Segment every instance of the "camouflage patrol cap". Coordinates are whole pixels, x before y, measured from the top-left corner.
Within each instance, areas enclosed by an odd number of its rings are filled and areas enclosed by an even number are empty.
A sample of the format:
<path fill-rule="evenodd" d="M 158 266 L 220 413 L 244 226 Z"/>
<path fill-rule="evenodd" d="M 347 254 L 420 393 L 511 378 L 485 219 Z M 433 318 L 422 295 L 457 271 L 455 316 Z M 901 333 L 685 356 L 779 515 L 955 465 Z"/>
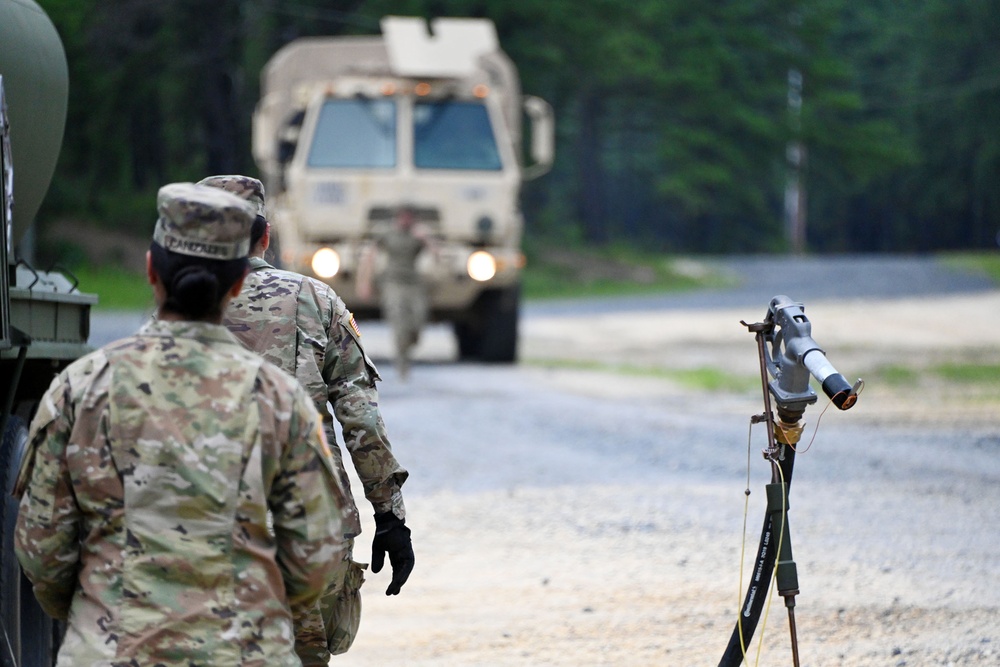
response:
<path fill-rule="evenodd" d="M 237 196 L 215 188 L 189 183 L 173 183 L 160 188 L 157 200 L 158 217 L 152 239 L 165 249 L 180 254 L 211 259 L 225 260 L 248 257 L 250 246 L 250 228 L 254 218 L 254 210 L 251 204 Z"/>
<path fill-rule="evenodd" d="M 252 203 L 256 210 L 256 214 L 266 219 L 264 186 L 259 179 L 241 175 L 218 175 L 208 177 L 199 181 L 197 185 L 204 185 L 223 189 L 236 195 Z"/>

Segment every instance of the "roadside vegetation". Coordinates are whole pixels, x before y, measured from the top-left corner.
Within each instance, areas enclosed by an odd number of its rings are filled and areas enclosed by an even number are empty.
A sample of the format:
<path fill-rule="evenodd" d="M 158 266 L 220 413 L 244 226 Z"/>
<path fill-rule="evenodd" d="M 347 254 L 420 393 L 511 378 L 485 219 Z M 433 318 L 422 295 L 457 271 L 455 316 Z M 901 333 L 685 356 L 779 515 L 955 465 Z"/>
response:
<path fill-rule="evenodd" d="M 945 382 L 979 387 L 986 389 L 993 387 L 1000 393 L 1000 363 L 987 363 L 959 360 L 942 362 L 919 368 L 914 366 L 890 365 L 876 368 L 872 376 L 882 383 L 902 389 L 910 389 L 917 385 L 921 379 L 932 379 Z"/>
<path fill-rule="evenodd" d="M 1000 252 L 993 252 L 975 252 L 947 253 L 942 256 L 944 263 L 956 269 L 976 273 L 987 276 L 1000 286 Z"/>
<path fill-rule="evenodd" d="M 606 363 L 590 360 L 562 359 L 546 359 L 527 362 L 532 366 L 542 368 L 598 372 L 631 377 L 664 380 L 672 382 L 688 390 L 713 392 L 744 393 L 755 389 L 759 391 L 760 381 L 759 375 L 738 375 L 708 366 L 689 369 L 676 369 L 653 366 L 641 366 L 632 364 Z"/>

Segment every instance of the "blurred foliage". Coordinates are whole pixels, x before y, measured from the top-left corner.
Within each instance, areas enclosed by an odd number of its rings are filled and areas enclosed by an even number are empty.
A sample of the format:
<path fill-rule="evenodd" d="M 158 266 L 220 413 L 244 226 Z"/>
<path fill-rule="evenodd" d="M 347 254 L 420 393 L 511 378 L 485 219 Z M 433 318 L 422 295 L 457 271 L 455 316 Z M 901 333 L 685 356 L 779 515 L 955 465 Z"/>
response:
<path fill-rule="evenodd" d="M 574 238 L 591 245 L 628 244 L 660 252 L 768 252 L 787 250 L 785 207 L 789 146 L 802 145 L 808 249 L 815 251 L 914 251 L 992 247 L 1000 221 L 1000 116 L 993 112 L 1000 97 L 1000 14 L 989 0 L 872 0 L 863 4 L 846 0 L 519 0 L 164 0 L 40 0 L 64 38 L 70 68 L 71 96 L 65 145 L 43 217 L 85 216 L 125 232 L 138 225 L 145 234 L 156 186 L 172 180 L 196 180 L 208 173 L 256 172 L 250 154 L 250 123 L 261 67 L 280 46 L 299 36 L 374 33 L 383 14 L 488 17 L 495 21 L 502 45 L 520 68 L 524 91 L 550 100 L 557 113 L 557 161 L 551 173 L 523 188 L 528 235 L 542 243 Z M 788 81 L 802 79 L 801 108 Z"/>
<path fill-rule="evenodd" d="M 152 312 L 154 308 L 153 292 L 144 274 L 112 266 L 80 266 L 71 271 L 78 282 L 78 287 L 81 292 L 98 295 L 97 308 L 101 310 L 123 310 L 132 311 L 139 310 Z"/>

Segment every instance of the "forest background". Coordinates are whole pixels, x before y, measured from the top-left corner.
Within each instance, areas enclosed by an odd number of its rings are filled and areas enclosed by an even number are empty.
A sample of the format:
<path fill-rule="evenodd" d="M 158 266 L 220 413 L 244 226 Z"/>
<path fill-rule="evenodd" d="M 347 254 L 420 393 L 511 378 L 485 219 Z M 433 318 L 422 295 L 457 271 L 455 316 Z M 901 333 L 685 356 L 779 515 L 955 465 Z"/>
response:
<path fill-rule="evenodd" d="M 528 241 L 598 247 L 619 244 L 665 253 L 810 252 L 907 252 L 996 248 L 1000 216 L 1000 0 L 628 0 L 160 0 L 39 0 L 64 39 L 70 71 L 69 116 L 63 151 L 40 217 L 43 225 L 74 218 L 145 237 L 155 190 L 166 181 L 197 180 L 209 173 L 257 173 L 250 152 L 250 126 L 263 64 L 282 45 L 302 35 L 377 34 L 382 15 L 487 17 L 495 21 L 502 46 L 519 67 L 524 93 L 541 96 L 555 107 L 558 157 L 551 173 L 526 185 L 523 198 Z M 800 241 L 789 227 L 785 191 L 797 172 L 805 205 Z"/>

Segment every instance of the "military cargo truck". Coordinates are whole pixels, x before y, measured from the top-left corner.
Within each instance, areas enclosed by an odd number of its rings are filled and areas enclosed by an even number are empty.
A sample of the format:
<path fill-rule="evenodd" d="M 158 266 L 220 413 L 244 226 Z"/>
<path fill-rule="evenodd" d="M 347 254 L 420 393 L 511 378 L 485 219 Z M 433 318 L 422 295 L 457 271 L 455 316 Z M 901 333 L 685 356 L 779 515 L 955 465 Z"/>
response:
<path fill-rule="evenodd" d="M 58 272 L 40 270 L 18 255 L 16 249 L 28 231 L 50 181 L 62 142 L 68 95 L 68 73 L 63 45 L 52 23 L 33 0 L 0 0 L 0 193 L 0 212 L 3 232 L 0 244 L 0 432 L 3 437 L 0 452 L 0 479 L 3 483 L 0 524 L 0 666 L 39 667 L 52 665 L 59 629 L 36 603 L 29 582 L 23 577 L 13 551 L 13 531 L 18 507 L 10 492 L 27 439 L 27 427 L 41 397 L 56 373 L 88 350 L 89 312 L 97 297 L 79 293 L 74 280 Z"/>
<path fill-rule="evenodd" d="M 519 199 L 522 181 L 544 174 L 552 164 L 554 127 L 550 105 L 536 97 L 522 97 L 516 67 L 500 48 L 493 23 L 487 20 L 443 18 L 427 22 L 420 18 L 388 17 L 381 21 L 383 35 L 298 39 L 281 48 L 267 63 L 261 74 L 261 97 L 253 118 L 253 154 L 267 188 L 276 259 L 281 266 L 327 281 L 359 317 L 379 316 L 377 296 L 361 300 L 354 286 L 363 247 L 393 222 L 397 209 L 406 206 L 436 236 L 438 252 L 422 256 L 418 268 L 428 286 L 431 319 L 454 323 L 460 357 L 511 363 L 516 357 L 521 271 L 525 261 L 521 249 L 523 222 Z M 523 118 L 530 120 L 527 136 L 522 136 Z"/>

